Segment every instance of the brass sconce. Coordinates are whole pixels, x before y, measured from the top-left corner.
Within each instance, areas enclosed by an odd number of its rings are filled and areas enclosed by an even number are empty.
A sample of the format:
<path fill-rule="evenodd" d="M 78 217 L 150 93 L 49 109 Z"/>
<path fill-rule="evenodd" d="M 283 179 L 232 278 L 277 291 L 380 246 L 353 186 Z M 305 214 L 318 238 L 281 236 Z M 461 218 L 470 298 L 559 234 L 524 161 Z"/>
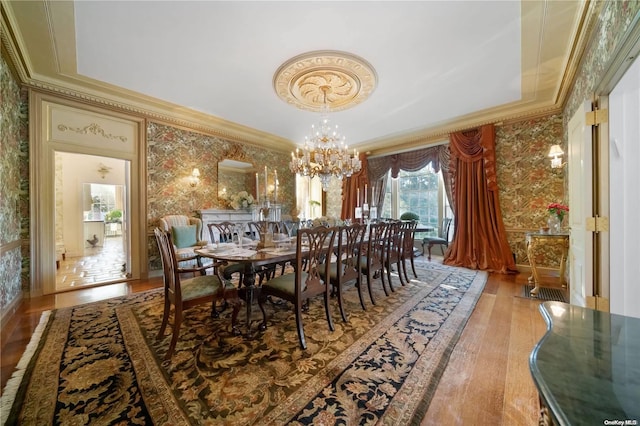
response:
<path fill-rule="evenodd" d="M 564 152 L 561 147 L 557 144 L 551 146 L 548 156 L 551 158 L 551 169 L 557 169 L 562 167 L 567 163 L 563 163 L 562 158 Z"/>
<path fill-rule="evenodd" d="M 200 173 L 198 168 L 194 168 L 191 174 L 190 179 L 190 185 L 191 187 L 195 187 L 199 184 L 200 180 Z"/>

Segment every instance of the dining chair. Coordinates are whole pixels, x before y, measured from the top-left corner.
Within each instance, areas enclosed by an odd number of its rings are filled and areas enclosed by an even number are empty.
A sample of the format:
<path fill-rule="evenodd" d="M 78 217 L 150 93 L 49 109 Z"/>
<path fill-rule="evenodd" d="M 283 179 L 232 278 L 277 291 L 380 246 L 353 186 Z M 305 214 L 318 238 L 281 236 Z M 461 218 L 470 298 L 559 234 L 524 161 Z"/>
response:
<path fill-rule="evenodd" d="M 330 262 L 330 282 L 333 288 L 333 293 L 337 296 L 339 308 L 343 321 L 347 322 L 347 318 L 344 307 L 343 298 L 344 285 L 349 282 L 355 281 L 355 285 L 358 291 L 359 299 L 363 310 L 366 310 L 363 293 L 363 289 L 360 268 L 360 264 L 362 245 L 367 228 L 366 224 L 354 224 L 352 225 L 339 227 L 336 239 L 335 262 Z M 324 279 L 323 271 L 321 268 L 321 275 Z"/>
<path fill-rule="evenodd" d="M 228 221 L 222 221 L 224 222 L 212 223 L 207 224 L 211 242 L 219 241 L 217 243 L 232 243 L 233 241 L 235 231 L 235 223 Z M 237 273 L 237 279 L 238 285 L 242 284 L 244 268 L 241 264 L 228 262 L 221 267 L 224 279 L 231 280 Z"/>
<path fill-rule="evenodd" d="M 269 221 L 253 221 L 248 223 L 249 231 L 253 239 L 259 240 L 264 243 L 266 240 L 265 235 L 269 234 L 273 235 L 287 232 L 286 231 L 284 226 L 281 222 Z M 268 280 L 275 275 L 278 264 L 272 264 L 270 265 L 264 265 L 258 270 L 259 284 L 261 284 L 265 279 Z M 284 273 L 286 262 L 282 264 L 282 273 Z"/>
<path fill-rule="evenodd" d="M 171 306 L 175 307 L 171 341 L 164 360 L 169 360 L 174 352 L 178 339 L 183 318 L 184 312 L 190 308 L 202 304 L 211 303 L 211 317 L 218 317 L 218 312 L 216 308 L 216 301 L 230 302 L 233 307 L 232 318 L 232 329 L 234 333 L 239 333 L 237 326 L 237 317 L 240 307 L 240 301 L 236 287 L 220 275 L 220 262 L 214 262 L 207 265 L 190 268 L 178 268 L 178 259 L 172 243 L 170 233 L 155 227 L 154 232 L 159 249 L 163 267 L 164 299 L 164 309 L 161 327 L 157 336 L 158 340 L 162 339 L 169 321 Z M 182 279 L 181 275 L 186 272 L 201 273 L 192 278 Z M 207 275 L 205 270 L 213 268 L 213 274 Z"/>
<path fill-rule="evenodd" d="M 444 218 L 440 227 L 439 232 L 437 237 L 425 237 L 422 242 L 423 252 L 425 252 L 424 247 L 426 244 L 428 252 L 428 260 L 431 261 L 431 248 L 435 245 L 439 245 L 442 251 L 443 256 L 444 255 L 446 246 L 448 248 L 449 240 L 449 235 L 452 218 Z"/>
<path fill-rule="evenodd" d="M 401 256 L 403 272 L 406 282 L 410 281 L 407 271 L 407 262 L 410 262 L 413 274 L 414 274 L 415 278 L 418 278 L 415 267 L 414 258 L 415 246 L 414 248 L 415 236 L 415 231 L 418 224 L 417 220 L 411 220 L 407 221 L 403 221 L 401 225 L 402 241 L 402 249 Z"/>
<path fill-rule="evenodd" d="M 321 277 L 328 277 L 330 273 L 330 263 L 329 259 L 333 251 L 337 228 L 321 226 L 309 229 L 300 229 L 297 235 L 295 272 L 273 278 L 262 285 L 259 300 L 259 304 L 265 318 L 264 326 L 266 327 L 266 314 L 263 306 L 269 296 L 280 298 L 293 304 L 295 312 L 296 324 L 301 349 L 307 349 L 303 327 L 302 312 L 308 310 L 309 299 L 316 296 L 323 295 L 324 299 L 325 312 L 329 329 L 333 331 L 334 327 L 330 312 L 330 297 L 331 285 Z"/>
<path fill-rule="evenodd" d="M 402 272 L 402 258 L 401 260 L 402 244 L 401 221 L 397 220 L 392 220 L 388 222 L 385 240 L 385 247 L 383 255 L 383 264 L 388 280 L 390 291 L 395 292 L 393 285 L 392 276 L 393 265 L 395 265 L 398 272 L 398 275 L 401 285 L 405 286 L 405 281 Z"/>
<path fill-rule="evenodd" d="M 362 245 L 366 248 L 361 255 L 360 262 L 360 269 L 367 279 L 367 286 L 372 304 L 376 304 L 372 288 L 372 283 L 375 277 L 380 276 L 385 295 L 388 297 L 389 293 L 386 286 L 384 273 L 384 257 L 386 246 L 386 235 L 389 224 L 388 222 L 379 222 L 369 225 L 366 244 Z"/>

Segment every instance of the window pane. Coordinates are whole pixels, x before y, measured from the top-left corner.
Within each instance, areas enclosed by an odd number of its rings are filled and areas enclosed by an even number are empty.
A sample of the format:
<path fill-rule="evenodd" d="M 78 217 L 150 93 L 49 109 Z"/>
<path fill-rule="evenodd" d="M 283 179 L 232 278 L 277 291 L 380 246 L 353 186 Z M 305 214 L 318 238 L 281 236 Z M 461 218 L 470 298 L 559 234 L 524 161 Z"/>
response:
<path fill-rule="evenodd" d="M 438 183 L 439 175 L 435 173 L 430 165 L 421 170 L 413 172 L 400 171 L 398 179 L 398 217 L 405 212 L 412 212 L 417 214 L 420 218 L 420 223 L 426 225 L 430 225 L 437 228 L 438 220 Z"/>

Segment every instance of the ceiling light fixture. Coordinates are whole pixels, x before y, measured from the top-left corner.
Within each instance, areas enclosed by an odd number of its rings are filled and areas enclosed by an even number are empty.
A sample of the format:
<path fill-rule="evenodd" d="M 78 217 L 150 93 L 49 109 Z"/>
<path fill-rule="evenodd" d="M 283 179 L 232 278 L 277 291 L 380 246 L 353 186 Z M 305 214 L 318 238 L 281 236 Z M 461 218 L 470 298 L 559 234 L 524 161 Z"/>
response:
<path fill-rule="evenodd" d="M 320 112 L 321 120 L 317 126 L 312 126 L 311 133 L 305 140 L 304 146 L 297 149 L 292 155 L 290 170 L 300 175 L 312 177 L 320 176 L 323 190 L 327 192 L 332 175 L 341 179 L 361 170 L 362 165 L 356 150 L 349 154 L 344 135 L 340 135 L 337 126 L 331 126 L 328 117 L 330 110 L 334 112 L 345 110 L 361 103 L 369 97 L 377 86 L 377 75 L 372 66 L 362 58 L 347 52 L 327 50 L 321 50 L 301 54 L 284 63 L 275 73 L 273 83 L 276 94 L 288 104 L 304 110 Z"/>
<path fill-rule="evenodd" d="M 332 175 L 338 178 L 348 177 L 361 170 L 361 163 L 358 152 L 354 149 L 353 154 L 349 154 L 348 147 L 345 143 L 346 138 L 338 132 L 338 125 L 331 127 L 328 116 L 330 111 L 327 101 L 327 95 L 331 88 L 328 84 L 320 87 L 323 93 L 324 102 L 321 111 L 321 117 L 318 126 L 312 125 L 310 135 L 306 137 L 302 149 L 297 148 L 295 153 L 291 154 L 290 170 L 300 175 L 312 177 L 319 176 L 323 191 L 327 192 Z"/>

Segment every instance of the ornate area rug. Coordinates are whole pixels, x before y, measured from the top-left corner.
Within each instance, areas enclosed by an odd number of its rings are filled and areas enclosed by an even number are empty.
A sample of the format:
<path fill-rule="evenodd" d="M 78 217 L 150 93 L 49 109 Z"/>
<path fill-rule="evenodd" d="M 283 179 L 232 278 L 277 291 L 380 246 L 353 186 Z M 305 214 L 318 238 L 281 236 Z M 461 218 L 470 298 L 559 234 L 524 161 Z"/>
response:
<path fill-rule="evenodd" d="M 228 311 L 218 319 L 211 319 L 208 306 L 188 310 L 172 361 L 162 361 L 169 344 L 170 334 L 160 341 L 154 340 L 161 322 L 163 305 L 162 291 L 156 290 L 52 312 L 43 324 L 43 332 L 31 361 L 23 363 L 23 377 L 17 376 L 3 394 L 3 420 L 8 424 L 145 424 L 171 425 L 332 424 L 418 424 L 424 415 L 453 348 L 486 282 L 487 273 L 428 263 L 418 265 L 419 279 L 401 288 L 395 276 L 396 291 L 386 298 L 380 289 L 376 294 L 377 305 L 361 309 L 355 288 L 346 291 L 346 300 L 349 322 L 341 321 L 336 301 L 331 300 L 335 331 L 328 330 L 321 297 L 313 301 L 303 320 L 308 347 L 305 352 L 299 348 L 293 312 L 288 304 L 268 304 L 269 328 L 251 340 L 231 335 Z M 256 314 L 254 329 L 261 317 Z"/>

